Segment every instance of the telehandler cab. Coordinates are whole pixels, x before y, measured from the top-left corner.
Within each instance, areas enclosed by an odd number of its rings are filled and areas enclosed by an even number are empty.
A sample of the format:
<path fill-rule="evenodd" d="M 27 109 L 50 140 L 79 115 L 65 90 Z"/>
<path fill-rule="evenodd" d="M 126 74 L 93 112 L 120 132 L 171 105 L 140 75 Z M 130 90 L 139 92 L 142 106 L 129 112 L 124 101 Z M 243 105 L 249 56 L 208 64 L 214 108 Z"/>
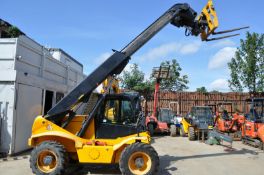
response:
<path fill-rule="evenodd" d="M 29 146 L 34 147 L 31 154 L 30 163 L 33 173 L 38 174 L 47 174 L 52 175 L 63 174 L 70 160 L 74 160 L 80 163 L 99 164 L 119 164 L 120 170 L 122 174 L 153 175 L 158 171 L 159 165 L 159 160 L 158 155 L 154 149 L 150 144 L 150 137 L 144 126 L 145 122 L 138 102 L 138 98 L 132 95 L 122 94 L 105 94 L 99 95 L 98 99 L 90 113 L 87 115 L 78 115 L 77 111 L 80 105 L 87 102 L 95 88 L 104 81 L 107 77 L 117 75 L 121 72 L 128 63 L 132 55 L 164 27 L 170 23 L 178 27 L 186 27 L 186 34 L 196 36 L 200 35 L 203 41 L 207 41 L 209 36 L 213 34 L 218 25 L 217 17 L 211 0 L 210 0 L 201 14 L 197 19 L 197 13 L 187 4 L 177 4 L 173 6 L 124 48 L 120 51 L 116 51 L 103 63 L 98 67 L 56 105 L 44 116 L 38 116 L 35 120 L 32 127 L 32 134 L 28 141 Z"/>

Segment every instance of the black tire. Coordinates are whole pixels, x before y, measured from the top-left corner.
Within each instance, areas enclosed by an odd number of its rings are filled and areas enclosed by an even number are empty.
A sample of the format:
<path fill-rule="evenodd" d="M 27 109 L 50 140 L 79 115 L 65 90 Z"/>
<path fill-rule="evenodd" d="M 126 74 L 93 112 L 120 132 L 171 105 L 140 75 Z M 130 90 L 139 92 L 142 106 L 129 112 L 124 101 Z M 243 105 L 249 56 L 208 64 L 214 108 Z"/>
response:
<path fill-rule="evenodd" d="M 152 175 L 156 174 L 159 168 L 159 158 L 157 153 L 153 147 L 151 145 L 142 143 L 135 143 L 133 144 L 128 146 L 122 151 L 119 163 L 120 170 L 123 175 L 132 175 L 136 174 L 141 175 Z M 149 156 L 149 161 L 151 161 L 150 166 L 146 170 L 144 170 L 148 172 L 143 172 L 142 168 L 141 171 L 134 174 L 130 167 L 134 167 L 131 165 L 133 164 L 135 167 L 133 168 L 141 169 L 139 168 L 137 168 L 134 162 L 137 159 L 133 159 L 133 155 L 134 156 L 138 154 L 147 154 L 145 155 Z M 142 157 L 138 157 L 136 158 L 141 158 L 142 160 Z M 133 163 L 131 164 L 132 161 Z"/>
<path fill-rule="evenodd" d="M 148 130 L 150 134 L 150 136 L 153 136 L 154 134 L 154 129 L 155 131 L 154 126 L 154 124 L 150 123 L 149 125 L 148 123 Z"/>
<path fill-rule="evenodd" d="M 31 167 L 33 173 L 39 175 L 59 175 L 64 174 L 68 160 L 67 154 L 65 149 L 64 146 L 54 141 L 46 141 L 42 143 L 34 148 L 31 153 L 30 162 L 30 169 Z M 45 166 L 44 159 L 44 158 L 41 160 L 38 159 L 44 155 L 41 155 L 46 153 L 48 156 L 52 157 L 54 157 L 50 159 L 52 160 L 56 159 L 55 164 L 56 162 L 56 166 L 52 170 L 52 166 L 50 171 L 42 170 L 41 165 L 42 164 L 44 164 Z M 48 165 L 53 166 L 55 166 L 51 163 Z"/>
<path fill-rule="evenodd" d="M 170 136 L 172 137 L 176 137 L 177 133 L 177 127 L 174 125 L 170 125 Z"/>
<path fill-rule="evenodd" d="M 194 127 L 189 127 L 188 132 L 188 136 L 190 141 L 194 141 L 196 139 Z"/>

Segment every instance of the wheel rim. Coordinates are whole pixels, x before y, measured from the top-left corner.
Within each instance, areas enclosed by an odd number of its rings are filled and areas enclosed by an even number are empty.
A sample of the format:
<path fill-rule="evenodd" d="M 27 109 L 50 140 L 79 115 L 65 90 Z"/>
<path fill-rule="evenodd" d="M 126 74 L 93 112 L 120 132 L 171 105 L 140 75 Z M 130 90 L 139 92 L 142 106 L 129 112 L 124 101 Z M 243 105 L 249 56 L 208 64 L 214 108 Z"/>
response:
<path fill-rule="evenodd" d="M 45 173 L 49 173 L 55 170 L 57 166 L 57 158 L 56 154 L 53 151 L 49 150 L 44 150 L 40 152 L 37 159 L 37 165 L 39 170 Z"/>
<path fill-rule="evenodd" d="M 150 171 L 152 162 L 151 163 L 151 159 L 149 155 L 143 152 L 134 152 L 130 157 L 128 163 L 129 168 L 132 173 L 136 175 L 141 175 L 146 174 Z"/>

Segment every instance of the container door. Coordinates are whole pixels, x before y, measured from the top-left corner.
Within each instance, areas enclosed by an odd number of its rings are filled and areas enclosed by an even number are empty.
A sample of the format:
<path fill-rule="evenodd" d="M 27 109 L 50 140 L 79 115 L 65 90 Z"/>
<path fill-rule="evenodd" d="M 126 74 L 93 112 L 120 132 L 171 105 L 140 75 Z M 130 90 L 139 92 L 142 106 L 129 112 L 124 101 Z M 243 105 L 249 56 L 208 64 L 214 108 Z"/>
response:
<path fill-rule="evenodd" d="M 14 83 L 12 82 L 0 82 L 0 152 L 3 153 L 8 153 L 10 150 L 11 138 L 13 122 L 13 116 L 14 96 L 15 92 L 14 89 Z"/>
<path fill-rule="evenodd" d="M 12 148 L 12 153 L 15 153 L 23 151 L 29 148 L 27 143 L 28 139 L 31 135 L 31 131 L 32 125 L 36 116 L 41 114 L 42 108 L 42 89 L 28 85 L 18 84 L 18 88 L 17 107 L 16 118 L 15 129 L 14 144 Z"/>

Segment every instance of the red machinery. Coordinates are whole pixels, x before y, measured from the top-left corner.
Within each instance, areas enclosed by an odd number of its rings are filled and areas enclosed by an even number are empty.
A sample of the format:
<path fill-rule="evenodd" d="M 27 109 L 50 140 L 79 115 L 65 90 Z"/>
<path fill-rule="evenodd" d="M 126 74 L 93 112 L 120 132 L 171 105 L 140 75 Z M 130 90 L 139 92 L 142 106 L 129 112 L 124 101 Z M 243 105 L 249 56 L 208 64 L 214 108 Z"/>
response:
<path fill-rule="evenodd" d="M 222 111 L 218 111 L 216 112 L 215 123 L 215 128 L 219 131 L 224 133 L 233 134 L 233 138 L 237 138 L 241 139 L 241 129 L 245 121 L 245 117 L 242 115 L 240 115 L 238 110 L 236 108 L 236 112 L 234 114 L 233 111 L 233 103 L 228 102 L 224 102 L 222 103 L 218 103 L 215 108 L 219 107 L 223 108 Z M 229 114 L 225 107 L 229 108 L 230 109 Z"/>
<path fill-rule="evenodd" d="M 158 108 L 158 95 L 160 87 L 160 82 L 162 79 L 166 79 L 170 78 L 170 67 L 168 66 L 161 66 L 157 68 L 154 68 L 153 71 L 153 77 L 157 78 L 156 79 L 155 89 L 154 94 L 154 100 L 153 111 L 152 115 L 146 117 L 146 125 L 151 135 L 155 134 L 154 133 L 154 132 L 169 133 L 170 131 L 169 127 L 167 123 L 159 120 L 158 117 L 157 106 Z"/>
<path fill-rule="evenodd" d="M 242 142 L 248 144 L 252 145 L 261 149 L 263 149 L 264 147 L 264 98 L 250 98 L 252 99 L 247 99 L 246 102 L 247 106 L 246 106 L 249 110 L 246 115 L 246 120 L 242 128 Z"/>

